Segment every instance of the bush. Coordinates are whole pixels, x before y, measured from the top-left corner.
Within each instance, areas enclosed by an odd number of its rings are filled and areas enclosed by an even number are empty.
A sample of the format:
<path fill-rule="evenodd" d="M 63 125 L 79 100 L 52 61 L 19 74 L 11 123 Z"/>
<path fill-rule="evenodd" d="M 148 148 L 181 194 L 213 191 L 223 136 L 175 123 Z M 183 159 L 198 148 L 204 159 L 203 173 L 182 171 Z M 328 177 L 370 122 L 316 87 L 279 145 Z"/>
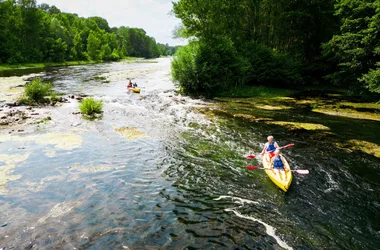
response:
<path fill-rule="evenodd" d="M 229 84 L 236 84 L 235 77 L 239 70 L 238 67 L 238 59 L 237 54 L 232 42 L 228 38 L 219 37 L 221 38 L 209 39 L 202 39 L 198 41 L 192 41 L 189 45 L 182 47 L 178 50 L 172 63 L 173 79 L 178 82 L 181 89 L 184 93 L 193 94 L 213 95 L 217 91 L 227 88 Z"/>
<path fill-rule="evenodd" d="M 302 77 L 300 69 L 302 68 L 300 62 L 292 58 L 288 55 L 274 50 L 264 45 L 253 42 L 247 44 L 240 53 L 243 58 L 244 65 L 241 69 L 245 69 L 241 72 L 242 77 L 245 77 L 245 84 L 250 85 L 268 85 L 282 87 L 291 87 L 302 83 Z"/>
<path fill-rule="evenodd" d="M 84 99 L 81 103 L 79 107 L 81 113 L 90 116 L 92 116 L 96 114 L 100 114 L 102 111 L 103 106 L 103 102 L 101 101 L 97 101 L 93 98 L 89 97 L 89 98 Z"/>
<path fill-rule="evenodd" d="M 208 96 L 222 93 L 226 94 L 229 90 L 238 88 L 244 86 L 263 85 L 267 85 L 285 88 L 294 86 L 303 83 L 301 65 L 299 61 L 286 54 L 278 52 L 266 46 L 253 42 L 247 44 L 237 50 L 233 42 L 229 39 L 225 37 L 217 37 L 219 38 L 207 39 L 202 38 L 198 41 L 193 41 L 188 45 L 180 48 L 175 55 L 172 64 L 172 71 L 173 79 L 178 82 L 182 92 L 186 94 L 200 94 Z"/>
<path fill-rule="evenodd" d="M 48 101 L 45 97 L 50 95 L 53 93 L 52 89 L 52 85 L 49 83 L 44 84 L 40 78 L 36 78 L 38 79 L 34 79 L 31 83 L 25 85 L 25 97 L 21 98 L 22 101 L 30 104 L 31 103 L 36 103 L 38 104 L 45 103 Z"/>

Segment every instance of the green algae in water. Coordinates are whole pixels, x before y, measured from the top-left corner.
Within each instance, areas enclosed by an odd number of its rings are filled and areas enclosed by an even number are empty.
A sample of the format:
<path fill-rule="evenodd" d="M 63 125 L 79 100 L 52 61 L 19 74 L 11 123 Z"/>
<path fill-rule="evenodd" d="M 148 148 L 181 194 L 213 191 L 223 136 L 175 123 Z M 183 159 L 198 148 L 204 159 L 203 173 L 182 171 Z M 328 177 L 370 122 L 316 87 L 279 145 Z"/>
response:
<path fill-rule="evenodd" d="M 5 141 L 26 142 L 31 141 L 41 145 L 53 145 L 57 149 L 66 150 L 70 150 L 81 147 L 83 140 L 81 136 L 69 134 L 48 133 L 48 134 L 35 135 L 27 136 L 18 136 L 8 135 L 0 136 L 0 141 Z"/>
<path fill-rule="evenodd" d="M 6 186 L 9 181 L 11 181 L 19 179 L 23 176 L 19 175 L 11 175 L 11 172 L 12 174 L 14 168 L 16 168 L 16 164 L 19 163 L 26 161 L 29 157 L 30 155 L 28 152 L 27 154 L 19 155 L 21 154 L 12 155 L 4 154 L 0 154 L 0 162 L 4 162 L 6 164 L 1 166 L 0 167 L 0 193 L 4 193 L 3 194 L 7 193 Z"/>
<path fill-rule="evenodd" d="M 365 112 L 359 112 L 354 110 L 350 110 L 344 109 L 345 110 L 337 109 L 336 110 L 329 108 L 316 108 L 318 109 L 313 109 L 314 112 L 316 112 L 333 116 L 339 116 L 348 118 L 361 119 L 365 119 L 369 120 L 380 121 L 380 114 Z"/>
<path fill-rule="evenodd" d="M 48 133 L 50 134 L 45 134 L 41 136 L 34 136 L 34 141 L 39 144 L 42 145 L 55 145 L 54 147 L 58 149 L 66 150 L 70 150 L 81 147 L 83 141 L 82 137 L 76 135 L 66 134 L 60 134 Z"/>
<path fill-rule="evenodd" d="M 361 151 L 364 153 L 370 154 L 376 157 L 380 158 L 380 145 L 371 142 L 360 140 L 352 139 L 342 143 L 336 143 L 336 146 L 347 151 L 356 150 Z"/>
<path fill-rule="evenodd" d="M 114 131 L 118 133 L 129 141 L 135 141 L 141 139 L 148 138 L 147 134 L 146 133 L 139 130 L 139 128 L 133 127 L 123 127 L 121 128 L 115 128 Z"/>
<path fill-rule="evenodd" d="M 31 153 L 27 153 L 25 154 L 14 154 L 10 155 L 6 154 L 0 154 L 0 162 L 3 162 L 8 165 L 10 164 L 14 164 L 23 162 L 25 161 L 29 158 L 30 154 Z"/>
<path fill-rule="evenodd" d="M 10 175 L 10 174 L 16 166 L 17 165 L 11 164 L 10 165 L 6 165 L 0 166 L 0 193 L 7 193 L 6 186 L 9 181 L 11 181 L 19 179 L 23 176 L 19 175 Z"/>
<path fill-rule="evenodd" d="M 291 107 L 283 105 L 275 105 L 277 106 L 269 105 L 256 105 L 257 108 L 268 110 L 278 110 L 291 109 Z"/>
<path fill-rule="evenodd" d="M 321 124 L 309 123 L 296 122 L 278 121 L 270 121 L 266 123 L 274 124 L 286 127 L 290 129 L 297 129 L 314 130 L 330 130 L 330 128 Z"/>

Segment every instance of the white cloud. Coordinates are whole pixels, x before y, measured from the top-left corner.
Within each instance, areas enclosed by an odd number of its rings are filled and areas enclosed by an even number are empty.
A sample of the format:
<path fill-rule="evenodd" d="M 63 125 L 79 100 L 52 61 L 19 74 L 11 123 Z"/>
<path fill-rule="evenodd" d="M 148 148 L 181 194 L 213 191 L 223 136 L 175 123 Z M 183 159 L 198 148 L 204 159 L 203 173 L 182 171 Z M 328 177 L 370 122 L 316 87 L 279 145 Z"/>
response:
<path fill-rule="evenodd" d="M 75 13 L 82 17 L 99 16 L 107 20 L 111 27 L 117 27 L 124 26 L 142 28 L 146 31 L 148 35 L 154 37 L 158 43 L 168 43 L 171 45 L 185 44 L 185 41 L 174 39 L 172 37 L 172 32 L 177 25 L 180 24 L 180 20 L 169 14 L 172 9 L 172 0 L 87 0 L 38 0 L 38 4 L 46 3 L 50 5 L 54 5 L 62 11 L 70 13 Z"/>

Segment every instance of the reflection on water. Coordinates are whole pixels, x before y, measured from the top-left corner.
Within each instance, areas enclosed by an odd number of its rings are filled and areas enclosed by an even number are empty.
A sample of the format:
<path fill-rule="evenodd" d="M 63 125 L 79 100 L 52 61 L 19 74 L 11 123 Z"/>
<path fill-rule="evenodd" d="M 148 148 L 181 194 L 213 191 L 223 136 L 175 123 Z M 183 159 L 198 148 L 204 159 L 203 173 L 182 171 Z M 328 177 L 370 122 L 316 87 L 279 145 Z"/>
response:
<path fill-rule="evenodd" d="M 254 118 L 246 119 L 247 114 L 239 112 L 240 116 L 231 117 L 217 110 L 203 114 L 197 111 L 211 104 L 205 101 L 192 99 L 175 94 L 169 73 L 170 59 L 158 59 L 159 63 L 134 64 L 116 63 L 58 68 L 46 73 L 45 79 L 53 82 L 56 91 L 71 94 L 82 93 L 92 95 L 104 101 L 104 112 L 102 120 L 88 121 L 74 114 L 78 109 L 76 100 L 51 110 L 52 120 L 32 132 L 18 135 L 0 135 L 0 187 L 3 191 L 0 195 L 0 248 L 36 248 L 40 249 L 69 248 L 180 249 L 324 249 L 328 248 L 375 249 L 380 242 L 380 221 L 375 215 L 380 213 L 378 179 L 370 168 L 379 164 L 378 160 L 367 156 L 344 153 L 329 144 L 311 145 L 301 137 L 293 136 L 294 127 L 311 131 L 335 127 L 319 125 L 317 121 L 264 124 Z M 247 171 L 244 166 L 249 163 L 241 156 L 260 151 L 263 139 L 269 133 L 274 133 L 281 144 L 296 143 L 296 148 L 285 151 L 293 168 L 311 169 L 311 175 L 295 175 L 291 190 L 286 194 L 274 186 L 262 171 Z M 141 95 L 128 92 L 125 79 L 132 76 L 142 89 Z M 275 115 L 287 112 L 287 108 L 276 109 L 265 105 L 264 112 L 278 112 L 268 121 L 277 121 Z M 99 76 L 105 77 L 110 83 L 99 80 Z"/>

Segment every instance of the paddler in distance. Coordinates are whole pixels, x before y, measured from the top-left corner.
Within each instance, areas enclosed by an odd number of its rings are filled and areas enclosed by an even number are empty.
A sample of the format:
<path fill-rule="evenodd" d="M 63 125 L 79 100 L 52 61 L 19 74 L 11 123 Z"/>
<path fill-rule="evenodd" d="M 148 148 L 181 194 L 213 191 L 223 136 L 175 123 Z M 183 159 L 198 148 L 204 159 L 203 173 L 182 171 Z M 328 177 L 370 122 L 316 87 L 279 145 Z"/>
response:
<path fill-rule="evenodd" d="M 263 149 L 261 153 L 261 155 L 265 155 L 263 154 L 268 153 L 269 158 L 268 160 L 275 155 L 274 151 L 278 148 L 279 148 L 279 145 L 274 141 L 274 137 L 271 135 L 267 137 L 268 142 L 266 143 L 265 144 Z"/>
<path fill-rule="evenodd" d="M 127 88 L 128 86 L 128 88 L 132 88 L 133 86 L 131 79 L 129 79 L 128 84 Z"/>
<path fill-rule="evenodd" d="M 280 153 L 280 149 L 276 149 L 274 153 L 274 155 L 271 160 L 271 167 L 270 167 L 275 174 L 279 176 L 281 180 L 285 180 L 286 182 L 286 176 L 285 172 L 289 171 L 290 170 L 286 167 L 285 166 L 284 161 L 281 154 Z"/>

